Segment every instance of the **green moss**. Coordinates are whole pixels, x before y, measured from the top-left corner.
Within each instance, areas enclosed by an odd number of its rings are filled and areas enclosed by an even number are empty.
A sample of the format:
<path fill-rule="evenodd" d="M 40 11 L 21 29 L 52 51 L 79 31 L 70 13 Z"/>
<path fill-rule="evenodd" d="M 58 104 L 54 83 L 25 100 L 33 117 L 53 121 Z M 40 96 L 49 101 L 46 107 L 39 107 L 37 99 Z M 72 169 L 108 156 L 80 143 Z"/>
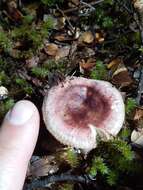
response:
<path fill-rule="evenodd" d="M 118 136 L 123 140 L 126 140 L 130 138 L 131 134 L 131 129 L 127 128 L 123 128 L 120 132 Z"/>
<path fill-rule="evenodd" d="M 68 148 L 64 153 L 64 158 L 72 168 L 74 168 L 78 166 L 80 162 L 80 160 L 79 156 L 75 150 L 71 148 Z"/>
<path fill-rule="evenodd" d="M 12 42 L 9 36 L 8 37 L 8 32 L 6 32 L 2 30 L 0 30 L 0 49 L 1 49 L 6 52 L 9 52 L 12 48 Z"/>
<path fill-rule="evenodd" d="M 32 84 L 29 84 L 25 79 L 19 78 L 17 75 L 15 78 L 15 82 L 18 87 L 20 87 L 21 91 L 22 91 L 27 94 L 31 95 L 33 93 L 33 89 L 31 85 Z"/>
<path fill-rule="evenodd" d="M 111 17 L 105 17 L 102 22 L 102 26 L 105 28 L 109 29 L 113 27 L 113 21 Z"/>
<path fill-rule="evenodd" d="M 109 170 L 109 169 L 105 163 L 104 162 L 103 158 L 102 158 L 98 156 L 99 157 L 94 157 L 92 160 L 92 165 L 89 171 L 89 174 L 93 176 L 96 176 L 98 171 L 100 173 L 103 174 L 101 175 L 108 174 Z"/>
<path fill-rule="evenodd" d="M 14 41 L 20 41 L 22 43 L 27 43 L 29 47 L 25 47 L 27 48 L 27 51 L 32 51 L 33 53 L 37 52 L 41 47 L 42 49 L 43 44 L 43 40 L 48 37 L 48 33 L 49 29 L 51 29 L 53 25 L 52 22 L 53 24 L 52 18 L 50 17 L 44 22 L 39 26 L 37 26 L 33 23 L 31 23 L 32 18 L 30 16 L 28 17 L 24 17 L 27 19 L 24 19 L 23 24 L 18 27 L 14 28 L 11 32 L 11 35 Z"/>
<path fill-rule="evenodd" d="M 95 68 L 91 71 L 90 78 L 98 80 L 103 80 L 107 79 L 107 70 L 105 64 L 100 60 L 98 60 L 97 59 Z"/>
<path fill-rule="evenodd" d="M 134 101 L 136 100 L 132 98 L 128 98 L 126 102 L 125 107 L 126 114 L 130 114 L 135 108 L 137 105 L 136 101 Z"/>
<path fill-rule="evenodd" d="M 113 186 L 117 184 L 118 179 L 119 175 L 118 177 L 118 172 L 115 171 L 117 170 L 110 170 L 106 178 L 107 182 L 110 186 Z"/>
<path fill-rule="evenodd" d="M 130 145 L 125 141 L 121 139 L 117 138 L 116 138 L 106 142 L 100 142 L 94 153 L 91 161 L 89 161 L 89 165 L 87 168 L 87 172 L 88 174 L 93 176 L 94 177 L 100 176 L 102 180 L 110 186 L 114 185 L 116 186 L 120 181 L 121 176 L 124 175 L 132 175 L 139 171 L 140 165 L 135 158 L 134 153 L 132 150 Z"/>
<path fill-rule="evenodd" d="M 14 99 L 10 98 L 7 99 L 3 101 L 0 101 L 0 120 L 2 121 L 3 118 L 6 113 L 13 107 L 14 103 Z"/>
<path fill-rule="evenodd" d="M 43 67 L 35 67 L 31 69 L 32 74 L 36 76 L 36 77 L 45 78 L 47 75 L 48 77 L 49 71 L 49 70 Z"/>
<path fill-rule="evenodd" d="M 63 184 L 58 187 L 58 190 L 73 190 L 73 184 L 67 183 L 65 184 Z"/>
<path fill-rule="evenodd" d="M 41 0 L 42 3 L 49 6 L 52 6 L 58 3 L 61 3 L 65 0 Z"/>

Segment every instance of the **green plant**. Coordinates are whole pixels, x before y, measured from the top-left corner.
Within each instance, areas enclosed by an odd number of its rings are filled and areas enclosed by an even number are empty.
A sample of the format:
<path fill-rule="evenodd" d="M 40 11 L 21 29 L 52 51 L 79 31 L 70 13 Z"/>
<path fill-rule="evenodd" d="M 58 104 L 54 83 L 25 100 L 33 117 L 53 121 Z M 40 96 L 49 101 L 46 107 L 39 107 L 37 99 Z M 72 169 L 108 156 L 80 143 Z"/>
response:
<path fill-rule="evenodd" d="M 95 177 L 100 176 L 103 180 L 106 183 L 111 186 L 113 185 L 116 186 L 120 181 L 120 176 L 125 175 L 131 175 L 135 174 L 140 166 L 138 164 L 137 160 L 135 160 L 134 152 L 131 150 L 131 146 L 125 141 L 121 139 L 117 138 L 116 138 L 106 142 L 100 142 L 98 146 L 93 155 L 92 159 L 89 163 L 89 165 L 87 168 L 87 173 L 92 176 Z"/>
<path fill-rule="evenodd" d="M 41 0 L 42 3 L 49 6 L 52 6 L 58 3 L 61 3 L 65 0 Z"/>
<path fill-rule="evenodd" d="M 20 78 L 17 76 L 16 75 L 15 80 L 16 86 L 17 84 L 19 88 L 20 86 L 21 91 L 22 91 L 30 95 L 31 94 L 33 93 L 33 89 L 31 85 L 24 79 Z"/>
<path fill-rule="evenodd" d="M 137 104 L 135 100 L 136 99 L 130 98 L 128 98 L 126 102 L 125 108 L 126 114 L 130 114 L 135 108 Z"/>
<path fill-rule="evenodd" d="M 8 110 L 12 108 L 14 104 L 14 100 L 15 99 L 9 98 L 5 100 L 0 102 L 0 119 L 2 120 L 4 116 L 8 111 Z"/>
<path fill-rule="evenodd" d="M 91 71 L 90 78 L 100 80 L 105 80 L 107 77 L 107 70 L 105 65 L 101 60 L 97 60 L 96 63 L 96 64 L 95 68 Z"/>
<path fill-rule="evenodd" d="M 58 187 L 58 190 L 73 190 L 73 184 L 67 183 L 65 184 L 63 184 Z"/>
<path fill-rule="evenodd" d="M 113 27 L 113 21 L 111 17 L 105 17 L 104 19 L 103 17 L 102 25 L 103 27 L 109 29 Z"/>
<path fill-rule="evenodd" d="M 107 166 L 104 162 L 103 158 L 102 158 L 98 156 L 99 157 L 94 157 L 92 160 L 92 165 L 89 171 L 89 174 L 93 176 L 96 176 L 98 171 L 100 173 L 103 175 L 108 173 L 109 172 L 109 168 Z"/>
<path fill-rule="evenodd" d="M 118 176 L 119 178 L 118 173 L 116 170 L 110 170 L 108 173 L 107 178 L 106 176 L 107 183 L 111 186 L 117 185 L 116 184 L 118 180 Z"/>
<path fill-rule="evenodd" d="M 45 78 L 47 75 L 48 77 L 49 71 L 47 68 L 42 67 L 35 67 L 31 69 L 32 75 L 33 73 L 36 77 Z"/>
<path fill-rule="evenodd" d="M 43 40 L 48 37 L 48 33 L 49 31 L 53 26 L 53 21 L 51 17 L 49 17 L 46 21 L 42 22 L 39 26 L 36 26 L 32 21 L 33 18 L 29 16 L 25 17 L 24 16 L 23 24 L 18 27 L 16 27 L 11 31 L 11 35 L 14 41 L 17 41 L 21 43 L 21 46 L 23 46 L 23 51 L 20 52 L 23 52 L 24 50 L 24 54 L 27 51 L 33 52 L 33 53 L 37 52 L 41 47 L 42 49 L 43 44 Z"/>
<path fill-rule="evenodd" d="M 0 48 L 6 52 L 9 52 L 12 48 L 12 42 L 9 36 L 8 37 L 8 32 L 6 32 L 2 30 L 0 30 Z"/>
<path fill-rule="evenodd" d="M 121 138 L 119 139 L 125 140 L 129 139 L 131 134 L 131 130 L 128 128 L 123 128 L 120 132 L 118 136 Z"/>
<path fill-rule="evenodd" d="M 68 148 L 64 153 L 64 158 L 69 165 L 73 168 L 77 167 L 79 165 L 80 161 L 79 155 L 77 153 L 74 149 L 70 148 Z"/>

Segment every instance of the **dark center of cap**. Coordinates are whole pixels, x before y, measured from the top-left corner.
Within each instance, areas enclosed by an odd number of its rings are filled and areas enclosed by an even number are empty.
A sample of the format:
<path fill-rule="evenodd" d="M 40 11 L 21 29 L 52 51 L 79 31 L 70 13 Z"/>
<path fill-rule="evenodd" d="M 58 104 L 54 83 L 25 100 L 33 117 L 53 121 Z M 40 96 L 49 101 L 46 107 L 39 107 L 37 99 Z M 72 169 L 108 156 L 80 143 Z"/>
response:
<path fill-rule="evenodd" d="M 111 111 L 111 104 L 110 99 L 109 99 L 103 95 L 100 91 L 95 88 L 95 86 L 77 85 L 75 86 L 70 86 L 65 92 L 63 99 L 65 102 L 63 118 L 65 123 L 72 127 L 81 127 L 83 128 L 88 127 L 88 124 L 92 124 L 96 126 L 97 127 L 102 127 L 102 124 L 106 119 L 109 115 Z"/>

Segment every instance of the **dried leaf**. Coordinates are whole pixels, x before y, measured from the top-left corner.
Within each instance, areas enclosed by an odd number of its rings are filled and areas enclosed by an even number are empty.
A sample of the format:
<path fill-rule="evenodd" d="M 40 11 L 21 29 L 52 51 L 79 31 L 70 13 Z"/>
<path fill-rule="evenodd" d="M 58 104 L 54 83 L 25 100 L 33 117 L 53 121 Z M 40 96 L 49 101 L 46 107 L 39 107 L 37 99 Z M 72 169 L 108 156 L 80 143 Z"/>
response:
<path fill-rule="evenodd" d="M 58 47 L 56 44 L 52 43 L 51 44 L 47 44 L 44 48 L 45 53 L 51 56 L 56 56 L 59 48 Z"/>
<path fill-rule="evenodd" d="M 83 58 L 79 63 L 79 64 L 81 68 L 81 69 L 88 70 L 92 69 L 95 65 L 96 64 L 96 60 L 92 58 L 89 58 L 86 62 Z"/>
<path fill-rule="evenodd" d="M 70 51 L 70 46 L 65 46 L 63 47 L 59 49 L 58 49 L 57 53 L 55 57 L 55 60 L 59 60 L 60 59 L 68 56 Z"/>
<path fill-rule="evenodd" d="M 78 6 L 80 2 L 80 0 L 69 0 L 69 3 L 73 4 L 74 6 Z"/>
<path fill-rule="evenodd" d="M 131 135 L 131 141 L 136 144 L 143 146 L 143 129 L 138 130 L 140 131 L 133 130 L 132 134 Z"/>
<path fill-rule="evenodd" d="M 105 38 L 104 40 L 104 37 L 102 33 L 97 33 L 96 32 L 95 37 L 97 43 L 101 43 L 104 42 Z"/>
<path fill-rule="evenodd" d="M 53 173 L 57 172 L 59 168 L 58 169 L 58 165 L 57 165 L 53 156 L 48 156 L 41 158 L 39 157 L 31 163 L 29 167 L 28 176 L 40 177 L 41 176 L 46 176 Z"/>
<path fill-rule="evenodd" d="M 88 31 L 83 33 L 82 34 L 79 39 L 79 42 L 82 43 L 82 42 L 85 43 L 89 44 L 93 42 L 94 41 L 94 37 L 92 33 L 93 32 Z"/>
<path fill-rule="evenodd" d="M 133 81 L 130 76 L 126 67 L 122 64 L 120 64 L 117 69 L 113 74 L 112 78 L 112 82 L 117 85 L 121 85 L 122 87 L 125 86 L 129 86 Z"/>
<path fill-rule="evenodd" d="M 114 59 L 110 62 L 109 63 L 107 66 L 107 68 L 112 70 L 116 70 L 120 64 L 123 64 L 123 62 L 120 58 L 116 58 Z"/>
<path fill-rule="evenodd" d="M 17 22 L 22 21 L 23 17 L 23 14 L 17 9 L 17 5 L 15 1 L 9 1 L 7 4 L 7 15 L 9 19 L 15 22 Z"/>
<path fill-rule="evenodd" d="M 139 108 L 138 107 L 135 111 L 134 120 L 138 121 L 142 119 L 143 121 L 143 109 Z"/>
<path fill-rule="evenodd" d="M 143 4 L 142 0 L 132 0 L 134 4 L 134 7 L 137 9 L 142 10 L 143 8 Z"/>
<path fill-rule="evenodd" d="M 59 30 L 64 28 L 66 19 L 65 17 L 61 17 L 57 19 L 56 29 L 58 29 Z"/>
<path fill-rule="evenodd" d="M 26 65 L 28 68 L 32 68 L 37 66 L 39 61 L 39 57 L 38 56 L 34 56 L 31 58 L 26 60 Z"/>
<path fill-rule="evenodd" d="M 74 39 L 70 37 L 65 33 L 60 33 L 62 34 L 56 34 L 54 37 L 54 39 L 60 42 L 62 42 L 73 41 Z"/>

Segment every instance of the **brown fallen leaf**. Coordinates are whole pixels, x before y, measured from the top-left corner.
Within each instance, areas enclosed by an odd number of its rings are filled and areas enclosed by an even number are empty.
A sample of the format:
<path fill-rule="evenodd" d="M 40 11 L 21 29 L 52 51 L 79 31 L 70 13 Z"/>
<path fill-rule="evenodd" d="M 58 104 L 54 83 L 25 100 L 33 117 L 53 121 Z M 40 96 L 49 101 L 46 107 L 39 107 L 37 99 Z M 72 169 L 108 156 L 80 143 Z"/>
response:
<path fill-rule="evenodd" d="M 78 0 L 69 0 L 68 5 L 68 6 L 72 8 L 73 7 L 75 7 L 79 5 L 80 1 Z"/>
<path fill-rule="evenodd" d="M 89 44 L 93 42 L 94 41 L 94 37 L 91 31 L 87 31 L 83 33 L 82 33 L 80 37 L 79 38 L 79 43 L 85 43 Z"/>
<path fill-rule="evenodd" d="M 105 38 L 104 40 L 104 37 L 102 33 L 96 33 L 95 36 L 95 40 L 97 43 L 101 43 L 104 42 Z"/>
<path fill-rule="evenodd" d="M 39 61 L 39 57 L 38 56 L 34 56 L 31 58 L 26 60 L 25 63 L 26 61 L 26 65 L 28 68 L 32 68 L 37 66 Z"/>
<path fill-rule="evenodd" d="M 75 40 L 71 37 L 69 37 L 69 35 L 65 33 L 60 33 L 62 34 L 55 34 L 53 38 L 55 39 L 53 40 L 56 40 L 60 42 L 66 42 Z"/>
<path fill-rule="evenodd" d="M 127 69 L 124 65 L 125 64 L 119 64 L 119 65 L 116 71 L 113 73 L 112 78 L 112 83 L 117 85 L 121 85 L 122 87 L 129 86 L 133 81 L 129 74 L 128 70 Z"/>
<path fill-rule="evenodd" d="M 70 0 L 68 1 L 74 4 L 74 5 L 78 6 L 80 2 L 80 0 Z"/>
<path fill-rule="evenodd" d="M 56 56 L 59 49 L 57 45 L 53 43 L 49 44 L 46 44 L 44 48 L 45 53 L 51 56 Z"/>
<path fill-rule="evenodd" d="M 70 52 L 70 46 L 65 46 L 63 47 L 58 49 L 57 54 L 56 52 L 55 60 L 59 60 L 60 59 L 68 56 Z"/>
<path fill-rule="evenodd" d="M 66 22 L 66 18 L 65 17 L 61 17 L 57 19 L 56 29 L 60 30 L 64 28 Z"/>
<path fill-rule="evenodd" d="M 116 58 L 114 59 L 108 63 L 107 68 L 112 70 L 113 71 L 114 71 L 118 68 L 119 64 L 123 64 L 123 63 L 122 59 L 118 58 Z"/>
<path fill-rule="evenodd" d="M 139 108 L 136 108 L 134 116 L 134 120 L 136 121 L 143 120 L 143 109 Z"/>
<path fill-rule="evenodd" d="M 7 12 L 6 13 L 9 19 L 15 22 L 17 22 L 22 21 L 23 17 L 23 14 L 18 10 L 17 5 L 15 1 L 8 1 L 7 4 Z"/>
<path fill-rule="evenodd" d="M 85 70 L 89 70 L 93 68 L 94 67 L 96 63 L 96 59 L 90 58 L 89 59 L 88 58 L 86 62 L 83 58 L 79 63 L 79 64 L 81 68 L 81 69 Z"/>
<path fill-rule="evenodd" d="M 133 131 L 131 135 L 131 140 L 132 142 L 141 146 L 143 146 L 143 128 L 139 130 L 140 131 L 134 130 Z"/>
<path fill-rule="evenodd" d="M 29 167 L 28 174 L 26 175 L 34 177 L 46 176 L 53 173 L 57 172 L 59 168 L 55 161 L 55 160 L 54 156 L 46 156 L 42 158 L 39 157 L 30 164 Z"/>

